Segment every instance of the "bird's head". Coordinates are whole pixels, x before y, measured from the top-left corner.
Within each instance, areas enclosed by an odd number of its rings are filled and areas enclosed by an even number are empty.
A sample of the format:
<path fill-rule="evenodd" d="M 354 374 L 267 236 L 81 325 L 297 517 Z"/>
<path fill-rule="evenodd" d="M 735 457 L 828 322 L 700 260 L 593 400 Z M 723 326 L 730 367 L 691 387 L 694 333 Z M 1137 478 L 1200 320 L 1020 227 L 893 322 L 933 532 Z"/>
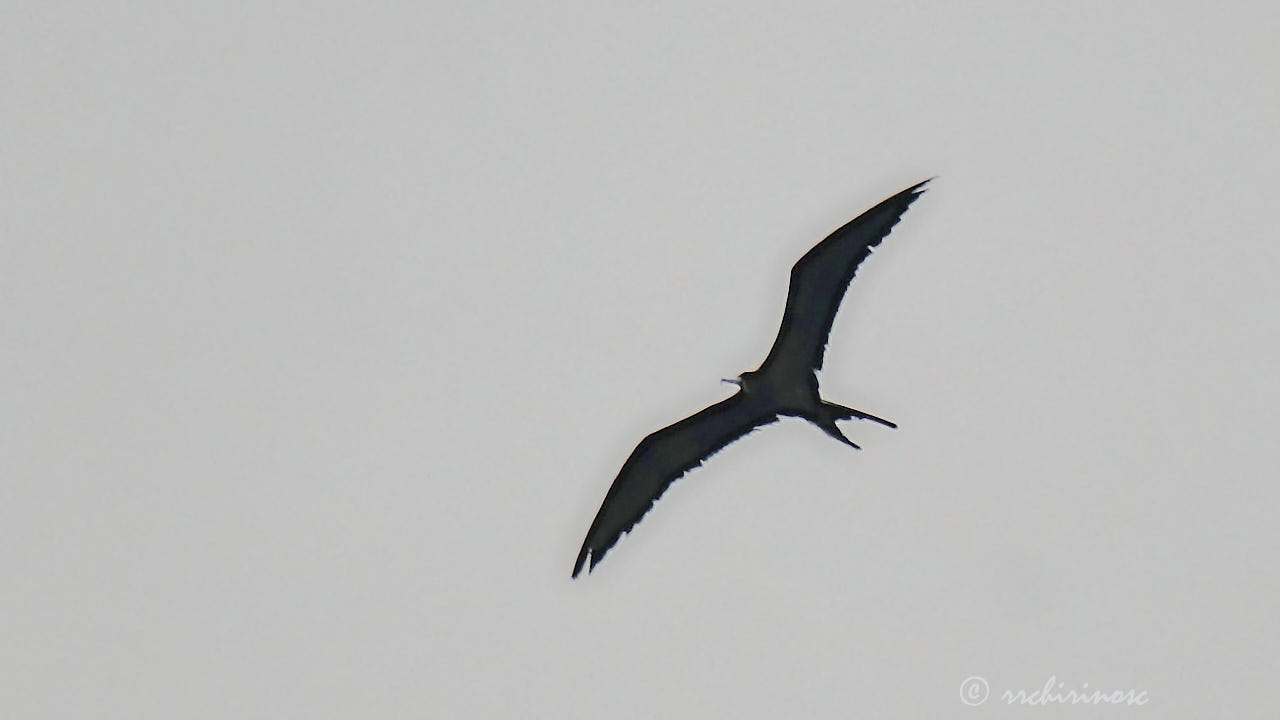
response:
<path fill-rule="evenodd" d="M 738 386 L 741 391 L 748 392 L 755 386 L 756 372 L 745 372 L 732 379 L 722 379 L 722 382 L 733 384 Z"/>

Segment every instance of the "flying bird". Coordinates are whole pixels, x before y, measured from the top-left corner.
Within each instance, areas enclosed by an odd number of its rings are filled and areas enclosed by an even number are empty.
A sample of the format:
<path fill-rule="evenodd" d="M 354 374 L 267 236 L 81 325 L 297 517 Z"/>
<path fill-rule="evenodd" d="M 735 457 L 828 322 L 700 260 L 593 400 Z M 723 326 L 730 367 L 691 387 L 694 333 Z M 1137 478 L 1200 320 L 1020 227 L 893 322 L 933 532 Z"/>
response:
<path fill-rule="evenodd" d="M 759 368 L 724 381 L 738 386 L 737 393 L 643 439 L 625 462 L 609 490 L 585 538 L 572 572 L 575 579 L 590 559 L 590 573 L 625 532 L 629 532 L 673 482 L 729 444 L 760 427 L 777 421 L 781 415 L 806 419 L 837 440 L 857 449 L 835 424 L 837 420 L 866 419 L 894 429 L 895 423 L 862 411 L 824 401 L 819 394 L 816 372 L 822 368 L 829 333 L 842 298 L 859 265 L 888 234 L 930 180 L 926 180 L 895 194 L 836 230 L 804 255 L 791 269 L 789 289 L 781 326 L 771 350 Z"/>

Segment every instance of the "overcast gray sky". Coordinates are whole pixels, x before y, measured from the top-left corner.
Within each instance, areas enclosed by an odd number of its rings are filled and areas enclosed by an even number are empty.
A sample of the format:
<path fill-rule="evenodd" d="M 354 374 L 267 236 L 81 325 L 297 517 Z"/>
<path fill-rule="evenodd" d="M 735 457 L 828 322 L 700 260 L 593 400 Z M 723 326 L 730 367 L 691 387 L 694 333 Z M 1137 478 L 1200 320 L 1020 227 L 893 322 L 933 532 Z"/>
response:
<path fill-rule="evenodd" d="M 754 3 L 18 3 L 0 10 L 0 712 L 13 718 L 618 718 L 1093 717 L 1092 707 L 1008 707 L 1000 693 L 1045 686 L 1147 692 L 1148 705 L 1110 711 L 1172 718 L 1273 717 L 1280 664 L 1280 494 L 1279 271 L 1274 201 L 1280 164 L 1280 6 L 1273 2 L 908 2 Z M 757 367 L 777 329 L 790 265 L 829 231 L 884 197 L 931 175 L 941 176 L 859 274 L 836 321 L 821 386 L 827 398 L 893 419 L 901 429 L 846 423 L 858 454 L 798 421 L 785 421 L 730 447 L 673 488 L 588 578 L 568 579 L 579 544 L 614 475 L 639 438 L 730 393 L 718 380 Z M 991 696 L 975 710 L 960 698 L 967 677 L 982 676 Z"/>

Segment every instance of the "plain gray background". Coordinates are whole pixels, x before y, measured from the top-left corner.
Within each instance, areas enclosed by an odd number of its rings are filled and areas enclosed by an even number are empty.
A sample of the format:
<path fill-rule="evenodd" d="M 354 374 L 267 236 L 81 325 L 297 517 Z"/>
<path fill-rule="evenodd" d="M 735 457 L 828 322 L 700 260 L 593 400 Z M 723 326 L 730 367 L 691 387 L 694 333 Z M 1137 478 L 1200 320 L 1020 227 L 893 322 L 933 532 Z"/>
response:
<path fill-rule="evenodd" d="M 227 3 L 6 4 L 0 33 L 0 714 L 12 718 L 616 718 L 1095 717 L 1090 707 L 1007 707 L 995 696 L 1057 678 L 1069 687 L 1147 690 L 1151 703 L 1104 713 L 1169 718 L 1274 717 L 1280 660 L 1278 300 L 1274 199 L 1280 158 L 1280 6 L 1273 2 L 907 2 L 888 3 Z M 792 420 L 735 444 L 677 484 L 589 578 L 568 580 L 580 541 L 617 469 L 641 436 L 730 393 L 718 380 L 757 366 L 777 329 L 790 265 L 828 231 L 895 191 L 934 174 L 940 177 L 860 273 L 835 324 L 822 387 L 826 397 L 897 420 L 900 430 L 847 423 L 859 454 Z M 960 683 L 973 674 L 989 680 L 993 698 L 977 709 L 961 704 Z"/>

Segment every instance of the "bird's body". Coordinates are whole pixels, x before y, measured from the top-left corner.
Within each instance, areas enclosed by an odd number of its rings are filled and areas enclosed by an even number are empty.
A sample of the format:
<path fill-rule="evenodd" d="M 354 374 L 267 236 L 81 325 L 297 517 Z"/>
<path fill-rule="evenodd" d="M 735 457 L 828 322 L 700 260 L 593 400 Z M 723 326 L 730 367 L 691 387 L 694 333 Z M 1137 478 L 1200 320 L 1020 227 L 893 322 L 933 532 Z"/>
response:
<path fill-rule="evenodd" d="M 895 428 L 893 423 L 861 411 L 821 400 L 816 373 L 822 367 L 827 339 L 842 297 L 857 268 L 887 234 L 922 190 L 927 180 L 890 197 L 832 233 L 802 257 L 792 269 L 787 302 L 778 336 L 766 359 L 757 370 L 744 373 L 731 382 L 740 387 L 736 394 L 643 439 L 620 470 L 587 534 L 572 574 L 576 578 L 589 559 L 593 569 L 624 532 L 629 531 L 674 480 L 700 464 L 710 455 L 757 428 L 775 422 L 781 415 L 805 418 L 836 439 L 857 449 L 836 427 L 836 420 L 867 419 Z"/>

